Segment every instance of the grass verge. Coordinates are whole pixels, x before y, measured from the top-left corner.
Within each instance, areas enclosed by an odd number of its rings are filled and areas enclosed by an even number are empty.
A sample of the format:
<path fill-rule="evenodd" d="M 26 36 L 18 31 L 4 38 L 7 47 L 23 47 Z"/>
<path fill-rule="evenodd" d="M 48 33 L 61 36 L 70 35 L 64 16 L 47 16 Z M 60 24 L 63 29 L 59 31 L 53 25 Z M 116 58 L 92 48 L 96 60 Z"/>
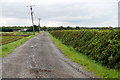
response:
<path fill-rule="evenodd" d="M 105 78 L 120 78 L 118 77 L 120 73 L 120 72 L 119 72 L 116 70 L 109 69 L 105 67 L 98 63 L 97 63 L 94 61 L 90 59 L 85 55 L 81 54 L 73 49 L 72 47 L 67 46 L 63 44 L 62 43 L 61 41 L 55 38 L 49 33 L 48 34 L 49 36 L 60 50 L 64 53 L 64 55 L 71 59 L 73 61 L 79 64 L 81 65 L 79 66 L 81 66 L 86 70 L 92 72 L 93 72 L 93 73 L 96 77 Z"/>
<path fill-rule="evenodd" d="M 14 51 L 14 49 L 15 49 L 22 44 L 33 37 L 39 34 L 37 32 L 36 35 L 32 35 L 28 37 L 26 37 L 22 39 L 16 41 L 5 45 L 0 46 L 0 57 L 3 57 L 10 53 Z"/>

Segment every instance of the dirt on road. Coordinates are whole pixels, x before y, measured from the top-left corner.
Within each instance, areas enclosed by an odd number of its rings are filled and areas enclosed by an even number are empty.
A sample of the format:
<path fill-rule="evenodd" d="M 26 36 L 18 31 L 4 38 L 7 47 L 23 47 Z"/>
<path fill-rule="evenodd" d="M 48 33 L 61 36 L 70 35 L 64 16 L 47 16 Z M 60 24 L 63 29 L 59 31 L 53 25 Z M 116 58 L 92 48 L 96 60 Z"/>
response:
<path fill-rule="evenodd" d="M 2 77 L 5 78 L 94 78 L 94 77 L 91 72 L 89 72 L 83 69 L 77 64 L 73 62 L 62 54 L 61 52 L 55 45 L 49 37 L 46 32 L 41 32 L 40 34 L 24 43 L 24 44 L 20 46 L 11 53 L 7 55 L 7 56 L 2 59 Z"/>

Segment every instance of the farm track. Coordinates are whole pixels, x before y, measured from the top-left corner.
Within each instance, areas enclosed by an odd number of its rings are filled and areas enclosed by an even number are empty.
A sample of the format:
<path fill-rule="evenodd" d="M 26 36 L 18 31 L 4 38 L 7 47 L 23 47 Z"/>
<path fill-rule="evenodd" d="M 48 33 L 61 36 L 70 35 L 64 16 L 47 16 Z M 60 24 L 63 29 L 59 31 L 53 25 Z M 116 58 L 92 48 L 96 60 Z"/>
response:
<path fill-rule="evenodd" d="M 42 33 L 35 37 L 29 40 L 25 43 L 19 47 L 2 59 L 2 77 L 5 78 L 92 78 L 94 77 L 91 72 L 86 71 L 83 69 L 77 64 L 71 61 L 70 59 L 66 58 L 54 44 L 52 41 L 45 32 L 42 32 Z"/>

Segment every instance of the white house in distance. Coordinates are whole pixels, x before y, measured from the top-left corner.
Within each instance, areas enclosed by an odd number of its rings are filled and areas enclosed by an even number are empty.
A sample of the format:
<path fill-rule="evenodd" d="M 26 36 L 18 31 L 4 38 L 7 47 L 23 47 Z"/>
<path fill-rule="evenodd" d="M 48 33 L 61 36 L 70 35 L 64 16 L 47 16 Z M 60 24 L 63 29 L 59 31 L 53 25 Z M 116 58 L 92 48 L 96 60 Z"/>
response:
<path fill-rule="evenodd" d="M 21 32 L 24 32 L 28 30 L 29 29 L 22 29 L 17 31 Z"/>

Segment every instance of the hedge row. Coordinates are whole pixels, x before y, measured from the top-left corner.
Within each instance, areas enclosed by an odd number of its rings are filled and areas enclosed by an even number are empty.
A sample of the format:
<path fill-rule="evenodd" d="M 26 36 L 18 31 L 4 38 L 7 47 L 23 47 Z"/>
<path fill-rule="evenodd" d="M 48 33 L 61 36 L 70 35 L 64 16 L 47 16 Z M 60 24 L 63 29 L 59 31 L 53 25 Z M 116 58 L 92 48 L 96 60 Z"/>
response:
<path fill-rule="evenodd" d="M 120 30 L 64 30 L 62 31 L 50 31 L 51 34 L 58 39 L 59 39 L 66 45 L 71 46 L 75 49 L 81 53 L 86 55 L 90 58 L 108 67 L 108 68 L 112 68 L 116 69 L 120 68 Z"/>

